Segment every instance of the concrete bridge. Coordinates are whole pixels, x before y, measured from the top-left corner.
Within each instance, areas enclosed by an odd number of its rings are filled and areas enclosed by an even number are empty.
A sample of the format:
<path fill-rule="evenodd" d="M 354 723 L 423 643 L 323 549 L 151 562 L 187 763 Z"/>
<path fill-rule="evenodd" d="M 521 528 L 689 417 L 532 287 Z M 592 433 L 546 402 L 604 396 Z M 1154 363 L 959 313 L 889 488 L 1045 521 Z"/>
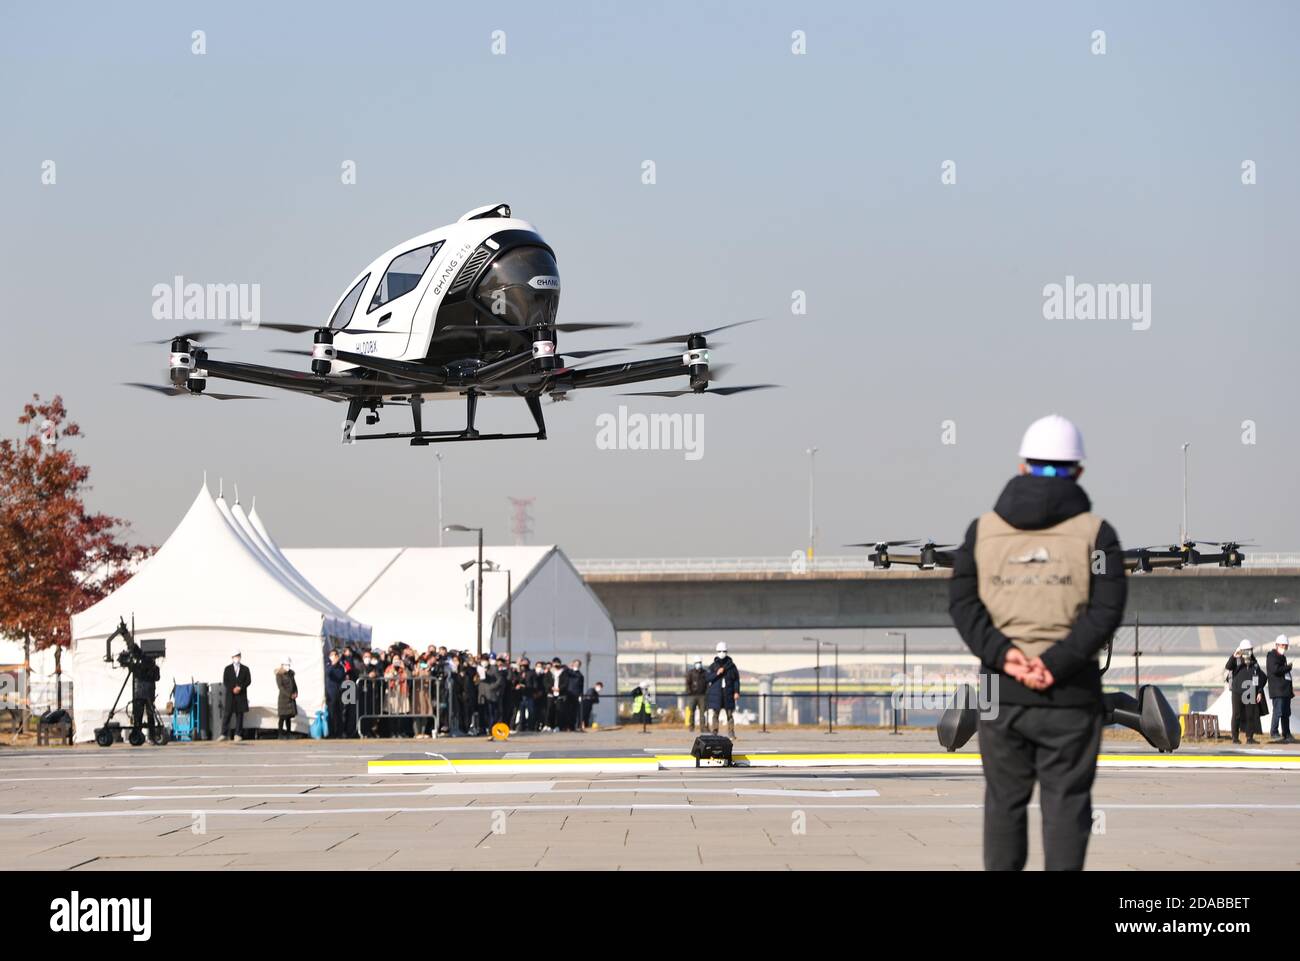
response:
<path fill-rule="evenodd" d="M 948 572 L 896 568 L 886 571 L 869 570 L 861 558 L 820 558 L 813 569 L 800 571 L 797 558 L 659 561 L 578 561 L 574 563 L 610 613 L 618 631 L 632 631 L 952 627 L 947 611 Z M 1207 566 L 1129 575 L 1130 588 L 1126 622 L 1155 626 L 1300 625 L 1300 556 L 1274 555 L 1289 566 L 1248 566 L 1231 570 Z"/>

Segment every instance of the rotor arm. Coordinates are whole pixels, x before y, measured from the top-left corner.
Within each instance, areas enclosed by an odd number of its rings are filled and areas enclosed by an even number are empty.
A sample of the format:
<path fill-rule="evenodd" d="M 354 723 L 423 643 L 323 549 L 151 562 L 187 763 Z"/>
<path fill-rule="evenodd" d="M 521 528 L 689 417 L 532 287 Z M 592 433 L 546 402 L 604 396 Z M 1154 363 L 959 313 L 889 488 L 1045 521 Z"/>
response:
<path fill-rule="evenodd" d="M 666 357 L 575 370 L 557 379 L 568 386 L 564 389 L 572 389 L 622 385 L 688 374 L 691 368 L 684 363 L 682 353 Z"/>

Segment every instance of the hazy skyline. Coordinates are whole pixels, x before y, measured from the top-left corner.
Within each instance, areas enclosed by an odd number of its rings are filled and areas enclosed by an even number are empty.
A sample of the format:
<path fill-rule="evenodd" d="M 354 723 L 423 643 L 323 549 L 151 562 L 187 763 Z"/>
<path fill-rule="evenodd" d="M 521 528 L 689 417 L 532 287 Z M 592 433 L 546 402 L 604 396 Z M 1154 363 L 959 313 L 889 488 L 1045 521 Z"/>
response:
<path fill-rule="evenodd" d="M 76 450 L 92 469 L 93 507 L 129 518 L 138 538 L 159 544 L 183 515 L 204 475 L 240 485 L 284 546 L 437 544 L 435 451 L 444 454 L 445 521 L 486 527 L 489 541 L 509 541 L 510 497 L 535 496 L 533 543 L 559 543 L 572 557 L 786 554 L 807 544 L 807 448 L 816 445 L 819 552 L 845 555 L 845 542 L 914 536 L 956 540 L 1014 470 L 1017 440 L 1030 420 L 1056 410 L 1082 425 L 1090 454 L 1084 486 L 1130 547 L 1176 538 L 1181 516 L 1181 444 L 1191 442 L 1191 535 L 1258 540 L 1263 551 L 1300 549 L 1300 519 L 1292 508 L 1297 468 L 1295 253 L 1300 194 L 1291 168 L 1299 150 L 1295 6 L 1166 3 L 1136 5 L 731 3 L 260 6 L 253 4 L 5 5 L 0 13 L 0 84 L 7 149 L 0 154 L 1 274 L 11 297 L 0 387 L 0 432 L 8 436 L 27 397 L 61 394 L 86 435 Z M 561 336 L 562 346 L 601 347 L 760 316 L 766 320 L 720 336 L 714 363 L 733 363 L 727 383 L 781 383 L 784 388 L 739 396 L 651 400 L 599 389 L 546 408 L 550 440 L 414 447 L 384 441 L 339 445 L 340 406 L 266 391 L 262 403 L 160 398 L 118 384 L 162 378 L 167 346 L 138 346 L 191 325 L 151 317 L 157 283 L 259 284 L 264 322 L 320 323 L 358 269 L 392 245 L 492 202 L 507 202 L 554 246 L 563 280 L 560 321 L 633 320 L 636 331 Z M 628 411 L 703 413 L 702 454 L 599 449 L 597 419 Z M 1044 288 L 1069 283 L 1150 285 L 1148 329 L 1134 319 L 1047 319 Z M 310 337 L 231 331 L 224 357 L 297 366 L 305 362 L 266 351 L 303 345 Z M 527 427 L 521 402 L 485 402 L 479 426 Z M 461 424 L 462 404 L 426 407 L 426 422 Z M 410 422 L 404 409 L 387 408 L 383 428 Z M 791 313 L 796 290 L 806 294 L 807 314 Z M 644 161 L 655 162 L 656 183 L 642 183 Z"/>

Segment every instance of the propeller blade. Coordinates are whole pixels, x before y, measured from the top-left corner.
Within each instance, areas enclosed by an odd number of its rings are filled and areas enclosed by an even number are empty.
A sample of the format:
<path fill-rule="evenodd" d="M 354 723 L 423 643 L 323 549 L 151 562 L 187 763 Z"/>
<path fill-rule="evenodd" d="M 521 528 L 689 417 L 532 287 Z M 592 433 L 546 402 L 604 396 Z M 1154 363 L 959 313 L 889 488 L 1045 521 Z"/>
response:
<path fill-rule="evenodd" d="M 620 395 L 621 396 L 677 397 L 692 394 L 708 395 L 712 394 L 726 396 L 757 390 L 779 387 L 781 385 L 769 384 L 761 384 L 757 385 L 751 385 L 727 387 L 712 387 L 702 391 L 695 391 L 687 389 L 647 392 L 627 392 Z"/>
<path fill-rule="evenodd" d="M 255 399 L 259 400 L 267 398 L 254 395 L 245 395 L 205 392 L 195 395 L 185 388 L 138 382 L 127 382 L 122 385 L 148 390 L 171 397 L 184 396 L 204 396 L 219 400 Z"/>
<path fill-rule="evenodd" d="M 177 337 L 182 337 L 192 342 L 199 343 L 208 338 L 223 335 L 223 331 L 195 330 L 180 333 L 164 339 L 142 341 L 137 343 L 141 345 L 161 345 L 168 344 Z"/>
<path fill-rule="evenodd" d="M 310 325 L 260 322 L 253 326 L 247 326 L 241 321 L 231 321 L 228 326 L 238 327 L 244 330 L 260 330 L 264 329 L 290 333 L 304 333 L 313 332 L 320 329 L 322 325 Z"/>
<path fill-rule="evenodd" d="M 694 336 L 707 336 L 720 331 L 748 324 L 755 322 L 762 318 L 753 318 L 753 319 L 732 323 L 709 329 L 638 342 L 637 346 L 651 346 L 683 342 Z"/>
<path fill-rule="evenodd" d="M 572 323 L 548 325 L 550 329 L 560 332 L 572 333 L 598 329 L 625 329 L 635 327 L 635 324 L 627 322 L 591 322 L 589 323 Z"/>
<path fill-rule="evenodd" d="M 440 328 L 435 332 L 434 339 L 444 334 L 466 334 L 471 333 L 481 336 L 488 334 L 501 334 L 521 336 L 527 336 L 530 330 L 535 329 L 553 330 L 559 332 L 573 333 L 598 329 L 620 329 L 634 327 L 633 323 L 607 323 L 593 322 L 584 323 L 537 325 L 533 327 L 520 327 L 508 325 L 481 325 L 473 324 L 447 325 Z"/>
<path fill-rule="evenodd" d="M 781 387 L 781 385 L 769 384 L 759 384 L 753 385 L 722 387 L 712 387 L 703 393 L 712 394 L 716 394 L 727 396 L 751 391 Z"/>
<path fill-rule="evenodd" d="M 313 325 L 261 322 L 253 326 L 246 326 L 242 321 L 231 321 L 227 326 L 238 327 L 244 330 L 257 330 L 266 329 L 289 333 L 306 333 L 326 329 L 326 325 Z M 345 334 L 358 335 L 399 334 L 403 336 L 410 336 L 408 331 L 374 329 L 364 329 L 344 328 L 333 331 L 336 336 Z"/>
<path fill-rule="evenodd" d="M 580 359 L 618 352 L 625 352 L 628 348 L 610 348 L 608 349 L 580 350 L 576 351 L 564 351 L 562 356 L 567 357 L 579 358 Z"/>

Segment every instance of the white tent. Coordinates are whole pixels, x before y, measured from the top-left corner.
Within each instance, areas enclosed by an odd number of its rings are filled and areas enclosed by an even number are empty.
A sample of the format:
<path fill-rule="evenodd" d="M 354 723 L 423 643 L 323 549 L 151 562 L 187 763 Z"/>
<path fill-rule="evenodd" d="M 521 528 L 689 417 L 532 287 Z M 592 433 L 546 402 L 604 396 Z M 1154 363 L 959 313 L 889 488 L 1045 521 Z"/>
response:
<path fill-rule="evenodd" d="M 379 648 L 401 641 L 421 649 L 431 644 L 474 652 L 477 639 L 477 619 L 475 611 L 477 545 L 437 548 L 287 549 L 284 556 L 337 605 L 357 620 L 373 625 L 373 644 Z M 509 646 L 514 658 L 582 660 L 587 687 L 602 680 L 609 695 L 615 691 L 616 634 L 610 616 L 565 555 L 555 546 L 484 546 L 484 559 L 499 569 L 489 569 L 483 584 L 483 650 L 504 653 Z M 605 697 L 593 717 L 601 723 L 612 723 L 615 709 L 613 698 Z M 508 630 L 506 569 L 510 572 L 512 631 Z"/>
<path fill-rule="evenodd" d="M 274 727 L 278 694 L 273 672 L 283 661 L 291 659 L 300 691 L 295 730 L 306 731 L 312 716 L 324 701 L 324 651 L 345 641 L 368 643 L 370 629 L 331 604 L 286 560 L 262 525 L 245 516 L 239 504 L 229 507 L 221 496 L 214 500 L 205 484 L 175 531 L 133 577 L 106 598 L 72 618 L 72 648 L 63 665 L 74 684 L 74 715 L 77 741 L 92 740 L 123 684 L 126 672 L 105 661 L 105 642 L 122 617 L 135 623 L 136 638 L 166 638 L 167 651 L 160 663 L 159 706 L 166 700 L 172 684 L 196 681 L 219 683 L 224 667 L 237 650 L 252 674 L 246 727 Z"/>

